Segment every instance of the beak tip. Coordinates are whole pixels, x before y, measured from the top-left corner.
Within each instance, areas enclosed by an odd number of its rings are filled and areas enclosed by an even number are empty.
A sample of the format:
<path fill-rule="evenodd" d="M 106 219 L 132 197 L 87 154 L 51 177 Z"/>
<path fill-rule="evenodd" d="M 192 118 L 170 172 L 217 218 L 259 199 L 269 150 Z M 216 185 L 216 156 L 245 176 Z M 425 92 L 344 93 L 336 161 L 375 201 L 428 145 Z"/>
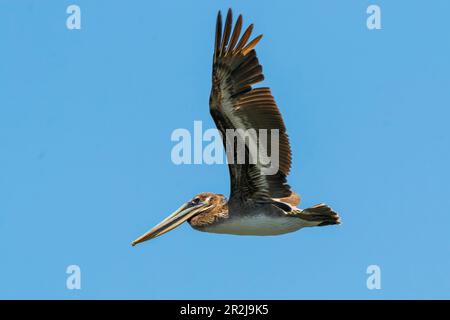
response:
<path fill-rule="evenodd" d="M 173 229 L 189 219 L 191 217 L 198 212 L 197 206 L 191 207 L 190 203 L 186 203 L 164 220 L 154 227 L 149 231 L 133 241 L 131 244 L 133 247 L 138 244 L 143 242 L 157 237 Z"/>

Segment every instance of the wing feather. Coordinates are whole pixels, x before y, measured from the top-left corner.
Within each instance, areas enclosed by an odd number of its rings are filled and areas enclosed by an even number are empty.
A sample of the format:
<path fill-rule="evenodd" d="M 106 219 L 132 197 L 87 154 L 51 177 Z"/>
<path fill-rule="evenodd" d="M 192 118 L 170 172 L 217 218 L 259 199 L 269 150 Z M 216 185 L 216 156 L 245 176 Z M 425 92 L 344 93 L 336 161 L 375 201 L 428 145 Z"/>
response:
<path fill-rule="evenodd" d="M 232 24 L 232 12 L 229 8 L 226 19 L 225 24 L 223 35 L 222 44 L 221 43 L 220 53 L 224 55 L 226 54 L 226 50 L 229 39 L 231 34 Z"/>
<path fill-rule="evenodd" d="M 222 37 L 222 25 L 220 11 L 217 19 L 213 65 L 212 86 L 210 101 L 210 111 L 217 127 L 222 132 L 222 138 L 225 139 L 227 129 L 255 129 L 258 133 L 258 129 L 279 129 L 279 171 L 272 175 L 263 175 L 261 163 L 252 164 L 246 163 L 238 164 L 236 160 L 236 141 L 232 142 L 233 154 L 235 158 L 229 159 L 229 165 L 231 188 L 230 200 L 238 198 L 242 201 L 271 201 L 275 198 L 284 198 L 291 197 L 293 193 L 287 183 L 286 177 L 289 173 L 291 165 L 291 151 L 285 126 L 280 112 L 269 88 L 253 88 L 252 86 L 264 80 L 264 76 L 254 48 L 263 36 L 259 35 L 249 42 L 254 27 L 251 23 L 239 40 L 239 36 L 242 26 L 242 16 L 238 17 L 236 24 L 232 31 L 232 13 L 229 9 Z M 267 153 L 271 155 L 270 139 L 268 138 Z M 224 146 L 227 147 L 228 141 L 224 141 Z M 247 146 L 246 157 L 249 152 Z M 259 141 L 259 132 L 256 137 Z"/>
<path fill-rule="evenodd" d="M 236 44 L 239 39 L 240 34 L 242 26 L 242 15 L 239 15 L 239 16 L 235 25 L 232 36 L 230 42 L 228 46 L 226 55 L 232 54 L 234 48 Z"/>
<path fill-rule="evenodd" d="M 221 13 L 219 10 L 216 22 L 215 42 L 214 51 L 214 56 L 213 60 L 215 64 L 219 55 L 221 45 L 222 31 L 222 20 Z"/>
<path fill-rule="evenodd" d="M 253 30 L 253 24 L 249 25 L 241 38 L 235 50 L 236 52 L 240 52 L 243 48 L 250 37 Z"/>

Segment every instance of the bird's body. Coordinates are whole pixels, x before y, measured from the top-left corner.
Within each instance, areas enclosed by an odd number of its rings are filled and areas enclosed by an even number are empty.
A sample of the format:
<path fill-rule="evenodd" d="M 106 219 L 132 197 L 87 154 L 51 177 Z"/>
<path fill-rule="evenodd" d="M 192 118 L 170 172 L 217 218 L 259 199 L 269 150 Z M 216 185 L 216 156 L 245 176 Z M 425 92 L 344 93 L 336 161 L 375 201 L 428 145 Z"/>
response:
<path fill-rule="evenodd" d="M 237 213 L 237 214 L 217 223 L 208 225 L 201 227 L 191 224 L 194 229 L 205 232 L 226 234 L 243 235 L 259 235 L 263 236 L 270 235 L 278 235 L 296 231 L 303 227 L 307 226 L 307 222 L 301 219 L 288 216 L 279 209 L 260 208 L 260 210 L 247 214 Z"/>
<path fill-rule="evenodd" d="M 307 210 L 302 210 L 288 203 L 274 200 L 272 203 L 259 204 L 255 203 L 250 203 L 235 205 L 231 202 L 227 202 L 223 195 L 208 193 L 203 193 L 196 196 L 204 202 L 209 202 L 213 197 L 215 202 L 220 203 L 220 205 L 216 205 L 214 211 L 208 211 L 199 214 L 188 221 L 193 228 L 200 231 L 214 233 L 242 235 L 278 235 L 293 232 L 305 227 L 315 226 L 329 222 L 328 224 L 333 224 L 338 223 L 339 217 L 329 208 L 324 204 L 316 206 L 330 212 L 326 219 L 322 216 L 318 219 L 311 219 L 314 215 L 314 207 Z"/>
<path fill-rule="evenodd" d="M 340 224 L 339 216 L 328 206 L 321 204 L 303 210 L 298 208 L 301 199 L 286 182 L 291 166 L 291 150 L 283 119 L 269 88 L 265 87 L 256 88 L 252 86 L 265 79 L 254 48 L 263 35 L 261 35 L 248 42 L 254 25 L 249 26 L 241 37 L 242 16 L 238 17 L 234 29 L 232 25 L 232 13 L 229 9 L 223 30 L 220 11 L 217 20 L 213 61 L 212 84 L 210 99 L 210 112 L 221 134 L 228 158 L 231 190 L 229 200 L 220 194 L 206 192 L 197 195 L 148 232 L 134 241 L 133 245 L 164 234 L 187 220 L 195 230 L 207 232 L 241 235 L 277 235 L 292 232 L 307 227 Z M 278 140 L 264 139 L 264 130 L 274 133 Z M 270 158 L 270 162 L 264 162 L 260 156 L 261 151 Z M 231 129 L 238 133 L 230 140 L 228 134 Z M 255 156 L 253 144 L 260 153 Z M 239 151 L 243 151 L 244 161 L 240 158 Z M 247 136 L 241 132 L 253 132 Z"/>
<path fill-rule="evenodd" d="M 200 231 L 223 234 L 246 235 L 259 235 L 263 236 L 272 235 L 278 235 L 296 231 L 305 226 L 304 222 L 300 219 L 294 219 L 291 217 L 281 215 L 275 215 L 262 211 L 253 215 L 245 216 L 247 215 L 239 215 L 234 218 L 227 219 L 220 223 L 209 225 L 203 228 L 194 228 Z"/>

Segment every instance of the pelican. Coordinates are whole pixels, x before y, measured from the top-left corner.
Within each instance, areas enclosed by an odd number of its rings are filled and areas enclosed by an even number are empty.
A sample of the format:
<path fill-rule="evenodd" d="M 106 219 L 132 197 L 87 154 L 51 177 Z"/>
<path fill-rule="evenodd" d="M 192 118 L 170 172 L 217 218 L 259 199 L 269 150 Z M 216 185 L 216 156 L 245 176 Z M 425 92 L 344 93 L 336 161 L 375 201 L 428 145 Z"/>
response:
<path fill-rule="evenodd" d="M 264 236 L 285 234 L 306 227 L 323 226 L 340 224 L 340 217 L 326 204 L 319 204 L 306 209 L 299 209 L 300 198 L 286 182 L 291 166 L 291 149 L 282 117 L 269 88 L 265 87 L 254 88 L 254 85 L 262 81 L 264 77 L 254 48 L 263 35 L 259 35 L 249 42 L 254 24 L 249 25 L 241 37 L 242 16 L 240 15 L 232 29 L 232 12 L 230 8 L 222 30 L 222 17 L 219 10 L 216 25 L 212 72 L 212 86 L 209 103 L 210 113 L 222 137 L 223 145 L 227 146 L 225 139 L 227 129 L 277 129 L 279 133 L 279 169 L 274 175 L 263 174 L 263 165 L 259 163 L 239 163 L 235 161 L 228 161 L 231 189 L 228 201 L 224 195 L 207 192 L 200 193 L 184 204 L 173 213 L 150 230 L 132 242 L 132 246 L 160 236 L 187 221 L 195 230 L 206 232 L 239 235 L 255 235 Z M 235 143 L 232 148 L 237 148 Z M 235 151 L 232 156 L 236 157 Z"/>

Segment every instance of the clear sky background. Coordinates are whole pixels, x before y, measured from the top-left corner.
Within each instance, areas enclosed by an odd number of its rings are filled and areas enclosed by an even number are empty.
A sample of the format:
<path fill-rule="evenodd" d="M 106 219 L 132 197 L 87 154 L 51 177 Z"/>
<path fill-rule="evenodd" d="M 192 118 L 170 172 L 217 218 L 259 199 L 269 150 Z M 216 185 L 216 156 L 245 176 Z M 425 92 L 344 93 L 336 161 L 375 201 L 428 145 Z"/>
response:
<path fill-rule="evenodd" d="M 450 130 L 450 81 L 449 0 L 419 1 L 209 1 L 24 1 L 0 0 L 0 298 L 123 298 L 127 299 L 238 298 L 296 299 L 303 298 L 450 298 Z M 230 8 L 244 15 L 244 24 L 255 23 L 255 34 L 265 34 L 257 49 L 266 77 L 263 86 L 270 86 L 286 122 L 294 154 L 290 185 L 303 196 L 302 208 L 325 201 L 342 215 L 343 225 L 310 229 L 276 237 L 244 237 L 196 232 L 186 224 L 164 236 L 133 248 L 129 243 L 199 192 L 208 191 L 229 194 L 229 179 L 226 165 L 173 165 L 170 155 L 172 130 L 182 128 L 192 129 L 194 120 L 201 120 L 205 129 L 215 127 L 208 110 L 214 30 L 217 11 Z M 367 30 L 366 23 L 368 4 L 379 4 L 382 11 L 382 30 Z M 66 7 L 71 4 L 80 5 L 82 14 L 81 30 L 66 29 Z M 73 264 L 81 266 L 81 290 L 66 289 L 66 267 Z M 382 290 L 368 290 L 366 268 L 373 264 L 380 266 Z"/>

